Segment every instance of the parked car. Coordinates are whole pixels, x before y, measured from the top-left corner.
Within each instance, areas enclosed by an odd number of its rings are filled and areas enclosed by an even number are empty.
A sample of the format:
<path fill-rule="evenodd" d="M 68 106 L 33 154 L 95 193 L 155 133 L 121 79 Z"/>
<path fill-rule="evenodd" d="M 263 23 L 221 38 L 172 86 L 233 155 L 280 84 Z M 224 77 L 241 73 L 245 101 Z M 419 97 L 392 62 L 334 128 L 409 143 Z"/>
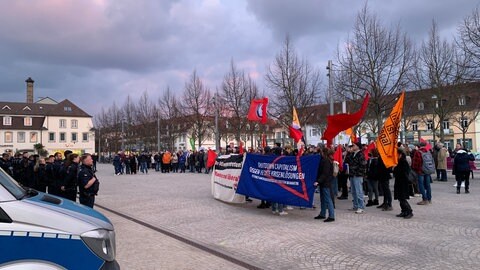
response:
<path fill-rule="evenodd" d="M 71 201 L 30 189 L 26 190 L 0 168 L 0 270 L 27 269 L 43 270 L 76 269 L 100 269 L 105 270 L 121 268 L 115 260 L 115 234 L 113 225 L 105 216 L 91 208 L 80 205 Z"/>

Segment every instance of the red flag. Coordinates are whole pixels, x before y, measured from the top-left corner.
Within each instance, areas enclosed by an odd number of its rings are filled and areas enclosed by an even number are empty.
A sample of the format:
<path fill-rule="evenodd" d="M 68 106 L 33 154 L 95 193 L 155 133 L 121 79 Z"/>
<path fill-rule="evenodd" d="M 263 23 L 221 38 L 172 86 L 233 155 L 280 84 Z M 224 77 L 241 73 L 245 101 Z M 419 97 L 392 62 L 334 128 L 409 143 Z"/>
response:
<path fill-rule="evenodd" d="M 338 162 L 339 164 L 339 170 L 341 171 L 343 168 L 343 149 L 341 145 L 338 145 L 336 151 L 333 156 L 334 160 Z"/>
<path fill-rule="evenodd" d="M 368 92 L 365 98 L 359 111 L 352 114 L 348 114 L 344 113 L 335 115 L 331 115 L 327 116 L 327 128 L 323 134 L 322 139 L 331 142 L 334 137 L 340 132 L 349 128 L 357 124 L 361 119 L 365 113 L 368 106 L 369 95 Z"/>
<path fill-rule="evenodd" d="M 260 99 L 255 99 L 251 101 L 251 103 L 247 118 L 251 121 L 261 122 L 262 124 L 266 124 L 267 120 L 267 114 L 268 98 L 264 97 L 266 98 Z"/>
<path fill-rule="evenodd" d="M 428 142 L 422 138 L 421 137 L 419 141 L 424 143 L 426 144 L 425 148 L 427 151 L 431 151 L 429 150 L 432 149 L 432 145 Z"/>
<path fill-rule="evenodd" d="M 266 134 L 262 134 L 262 148 L 265 148 L 267 145 L 266 138 Z"/>
<path fill-rule="evenodd" d="M 302 131 L 291 126 L 289 126 L 289 136 L 294 139 L 295 142 L 297 142 L 301 140 L 303 136 L 303 132 Z"/>
<path fill-rule="evenodd" d="M 365 160 L 368 160 L 369 156 L 368 155 L 371 151 L 371 150 L 376 148 L 376 146 L 375 142 L 372 141 L 367 147 L 365 152 L 364 150 L 365 158 Z"/>
<path fill-rule="evenodd" d="M 218 154 L 214 151 L 210 149 L 208 149 L 207 158 L 207 168 L 210 168 L 214 166 L 216 161 L 217 155 Z"/>

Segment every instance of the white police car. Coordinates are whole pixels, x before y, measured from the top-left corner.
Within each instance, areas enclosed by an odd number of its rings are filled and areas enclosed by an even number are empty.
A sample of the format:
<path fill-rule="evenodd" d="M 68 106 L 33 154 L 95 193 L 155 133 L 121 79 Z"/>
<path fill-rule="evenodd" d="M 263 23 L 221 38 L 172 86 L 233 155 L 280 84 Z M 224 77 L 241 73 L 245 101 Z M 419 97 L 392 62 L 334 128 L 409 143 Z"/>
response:
<path fill-rule="evenodd" d="M 0 168 L 0 270 L 25 269 L 45 270 L 72 269 L 121 269 L 115 259 L 115 234 L 113 225 L 104 215 L 90 208 L 53 196 L 33 190 L 26 190 L 18 185 L 15 181 Z"/>

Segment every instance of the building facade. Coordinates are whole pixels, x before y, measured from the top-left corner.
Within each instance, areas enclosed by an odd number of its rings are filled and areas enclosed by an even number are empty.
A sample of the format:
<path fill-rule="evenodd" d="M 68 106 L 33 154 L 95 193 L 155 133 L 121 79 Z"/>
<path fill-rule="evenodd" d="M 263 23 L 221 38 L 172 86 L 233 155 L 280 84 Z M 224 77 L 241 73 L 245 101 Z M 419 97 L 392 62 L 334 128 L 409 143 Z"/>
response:
<path fill-rule="evenodd" d="M 48 154 L 70 150 L 77 154 L 88 153 L 93 153 L 95 150 L 95 136 L 93 125 L 92 117 L 73 103 L 66 99 L 60 102 L 57 102 L 50 98 L 44 98 L 33 103 L 33 80 L 30 78 L 26 80 L 27 86 L 27 102 L 8 102 L 0 101 L 0 152 L 28 152 L 32 153 L 36 152 L 36 146 L 42 145 L 44 150 L 48 151 Z"/>

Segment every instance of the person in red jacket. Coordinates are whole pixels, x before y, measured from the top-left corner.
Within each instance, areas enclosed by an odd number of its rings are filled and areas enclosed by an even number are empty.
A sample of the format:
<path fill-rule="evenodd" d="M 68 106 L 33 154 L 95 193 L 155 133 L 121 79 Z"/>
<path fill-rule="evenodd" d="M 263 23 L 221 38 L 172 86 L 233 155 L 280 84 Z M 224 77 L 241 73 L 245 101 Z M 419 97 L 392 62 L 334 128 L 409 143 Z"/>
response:
<path fill-rule="evenodd" d="M 431 194 L 431 184 L 430 186 L 431 178 L 431 174 L 424 171 L 425 166 L 423 160 L 422 153 L 428 153 L 431 157 L 431 153 L 426 149 L 426 142 L 421 142 L 417 145 L 418 149 L 415 152 L 412 161 L 412 168 L 418 175 L 418 185 L 420 192 L 422 195 L 422 201 L 416 204 L 421 205 L 426 205 L 431 204 L 432 195 Z M 433 162 L 433 157 L 431 159 Z"/>

